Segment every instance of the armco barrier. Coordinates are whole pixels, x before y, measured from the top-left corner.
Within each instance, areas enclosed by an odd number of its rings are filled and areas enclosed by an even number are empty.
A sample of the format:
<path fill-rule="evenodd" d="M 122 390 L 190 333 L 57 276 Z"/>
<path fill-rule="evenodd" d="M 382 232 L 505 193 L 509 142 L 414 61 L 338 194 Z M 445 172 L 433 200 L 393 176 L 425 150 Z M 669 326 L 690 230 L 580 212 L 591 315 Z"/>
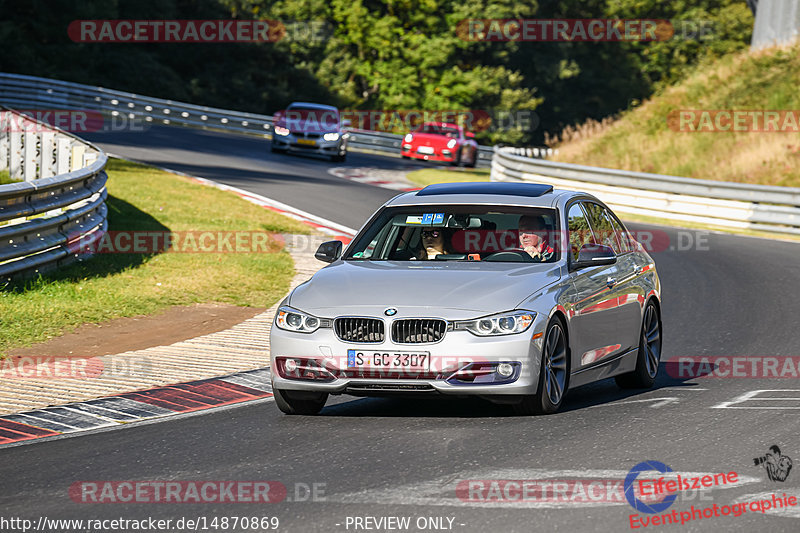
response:
<path fill-rule="evenodd" d="M 0 171 L 7 171 L 11 180 L 23 180 L 0 186 L 0 280 L 5 281 L 13 277 L 35 274 L 44 270 L 61 266 L 77 257 L 70 249 L 70 243 L 80 239 L 82 243 L 92 242 L 103 235 L 107 228 L 106 215 L 106 156 L 102 150 L 76 137 L 8 109 L 0 108 Z"/>
<path fill-rule="evenodd" d="M 0 73 L 0 103 L 18 109 L 64 109 L 97 111 L 112 119 L 116 117 L 130 121 L 137 121 L 139 125 L 150 124 L 179 125 L 257 135 L 271 140 L 273 116 L 201 106 L 75 83 L 17 74 Z M 357 151 L 376 151 L 394 154 L 399 157 L 402 135 L 364 130 L 352 129 L 347 148 Z M 489 164 L 493 155 L 493 148 L 489 146 L 479 146 L 479 162 Z"/>
<path fill-rule="evenodd" d="M 633 172 L 532 159 L 513 154 L 510 148 L 496 148 L 491 167 L 491 180 L 496 181 L 531 181 L 550 184 L 558 188 L 580 190 L 596 195 L 611 207 L 620 212 L 741 229 L 750 229 L 775 233 L 800 235 L 800 188 L 754 185 Z"/>

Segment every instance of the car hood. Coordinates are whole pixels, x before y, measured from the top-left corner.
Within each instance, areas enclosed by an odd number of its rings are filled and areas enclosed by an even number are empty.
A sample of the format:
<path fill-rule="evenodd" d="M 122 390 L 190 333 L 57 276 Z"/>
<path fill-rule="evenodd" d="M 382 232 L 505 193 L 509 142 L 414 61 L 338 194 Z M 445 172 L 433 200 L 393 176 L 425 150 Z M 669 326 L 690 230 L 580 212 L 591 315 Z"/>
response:
<path fill-rule="evenodd" d="M 312 279 L 296 288 L 291 295 L 288 304 L 295 308 L 325 317 L 357 313 L 382 314 L 387 307 L 394 307 L 401 311 L 405 308 L 447 309 L 456 311 L 451 318 L 466 318 L 481 314 L 489 314 L 513 309 L 533 293 L 560 280 L 561 268 L 555 264 L 444 262 L 337 261 L 317 272 Z"/>

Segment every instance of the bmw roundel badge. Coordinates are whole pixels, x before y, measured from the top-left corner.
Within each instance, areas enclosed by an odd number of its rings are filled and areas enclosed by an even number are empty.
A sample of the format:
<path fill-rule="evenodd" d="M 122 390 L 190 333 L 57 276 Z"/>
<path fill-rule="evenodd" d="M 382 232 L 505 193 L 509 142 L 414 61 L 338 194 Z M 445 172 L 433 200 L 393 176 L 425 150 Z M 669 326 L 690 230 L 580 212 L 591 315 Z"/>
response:
<path fill-rule="evenodd" d="M 385 315 L 388 316 L 394 316 L 396 313 L 397 315 L 397 309 L 393 308 L 387 308 L 384 312 Z"/>

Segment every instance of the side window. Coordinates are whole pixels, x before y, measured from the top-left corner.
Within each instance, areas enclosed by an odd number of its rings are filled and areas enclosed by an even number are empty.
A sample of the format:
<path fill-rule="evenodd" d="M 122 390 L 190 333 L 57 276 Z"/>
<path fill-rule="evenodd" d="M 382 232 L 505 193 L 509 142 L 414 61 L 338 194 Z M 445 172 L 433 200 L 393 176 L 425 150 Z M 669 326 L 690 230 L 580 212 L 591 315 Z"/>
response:
<path fill-rule="evenodd" d="M 386 239 L 387 235 L 392 227 L 392 225 L 387 225 L 383 227 L 365 249 L 360 257 L 365 258 L 371 258 L 375 253 L 376 248 L 380 245 L 382 246 Z"/>
<path fill-rule="evenodd" d="M 596 244 L 600 244 L 611 247 L 615 253 L 619 254 L 621 249 L 620 245 L 616 237 L 614 229 L 605 209 L 599 205 L 591 202 L 584 203 L 594 235 Z"/>
<path fill-rule="evenodd" d="M 612 214 L 607 211 L 607 215 L 617 236 L 620 244 L 620 248 L 622 253 L 628 252 L 634 250 L 634 247 L 630 244 L 629 236 L 626 230 L 619 220 Z"/>
<path fill-rule="evenodd" d="M 568 223 L 570 250 L 572 259 L 577 259 L 580 248 L 585 244 L 592 242 L 592 233 L 586 216 L 580 204 L 576 203 L 569 208 L 568 215 Z"/>

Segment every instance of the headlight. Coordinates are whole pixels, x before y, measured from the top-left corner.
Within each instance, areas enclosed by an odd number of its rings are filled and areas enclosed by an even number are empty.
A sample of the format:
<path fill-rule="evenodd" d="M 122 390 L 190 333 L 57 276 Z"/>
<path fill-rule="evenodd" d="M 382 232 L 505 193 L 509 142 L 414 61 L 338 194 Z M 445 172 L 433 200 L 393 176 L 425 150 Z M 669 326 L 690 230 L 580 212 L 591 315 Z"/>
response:
<path fill-rule="evenodd" d="M 410 133 L 409 133 L 404 137 L 404 141 L 407 143 L 410 143 L 413 139 L 413 135 Z"/>
<path fill-rule="evenodd" d="M 310 333 L 316 331 L 320 326 L 320 319 L 289 307 L 280 307 L 275 318 L 275 325 L 281 329 L 304 333 Z"/>
<path fill-rule="evenodd" d="M 326 141 L 337 141 L 340 137 L 339 133 L 335 132 L 330 132 L 332 133 L 325 133 L 322 138 Z"/>
<path fill-rule="evenodd" d="M 536 313 L 527 311 L 513 311 L 466 321 L 457 321 L 454 325 L 454 330 L 466 330 L 478 336 L 491 336 L 517 334 L 525 331 L 530 327 L 534 320 Z"/>
<path fill-rule="evenodd" d="M 450 139 L 447 143 L 447 147 L 451 149 L 455 147 L 457 143 L 456 139 Z"/>
<path fill-rule="evenodd" d="M 279 126 L 275 126 L 274 129 L 274 133 L 277 135 L 282 136 L 286 136 L 290 134 L 290 130 L 287 128 Z"/>

